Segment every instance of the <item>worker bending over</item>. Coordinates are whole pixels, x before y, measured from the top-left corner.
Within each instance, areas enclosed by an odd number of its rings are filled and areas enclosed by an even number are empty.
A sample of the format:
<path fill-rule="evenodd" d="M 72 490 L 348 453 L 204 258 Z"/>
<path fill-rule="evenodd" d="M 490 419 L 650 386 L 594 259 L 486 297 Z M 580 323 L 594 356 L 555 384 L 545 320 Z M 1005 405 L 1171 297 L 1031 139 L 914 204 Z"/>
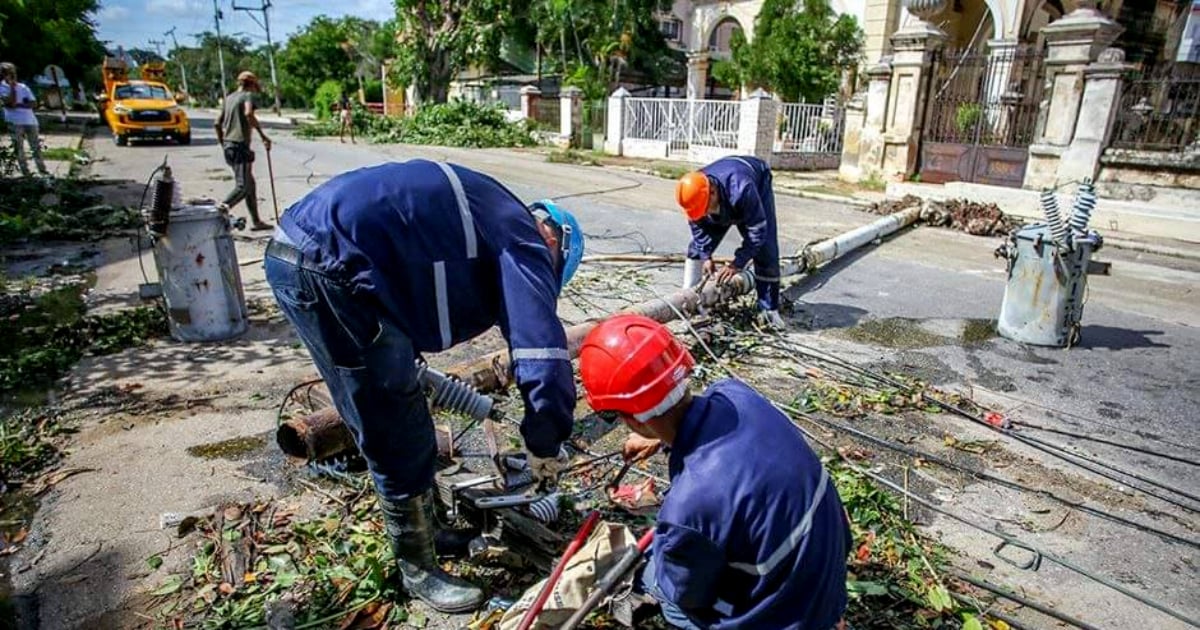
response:
<path fill-rule="evenodd" d="M 771 327 L 782 328 L 784 323 L 778 312 L 780 304 L 780 267 L 776 217 L 771 170 L 766 162 L 751 156 L 734 156 L 720 159 L 699 170 L 684 175 L 677 184 L 676 199 L 688 218 L 692 238 L 688 248 L 683 287 L 690 288 L 701 282 L 702 274 L 713 276 L 719 282 L 729 281 L 744 269 L 753 260 L 756 292 L 762 320 Z M 733 262 L 717 269 L 712 257 L 730 228 L 735 224 L 742 237 L 742 243 L 735 253 Z"/>
<path fill-rule="evenodd" d="M 634 432 L 624 448 L 628 460 L 649 457 L 661 447 L 669 448 L 670 489 L 661 508 L 642 584 L 661 604 L 666 621 L 679 628 L 741 628 L 826 630 L 839 626 L 847 604 L 846 561 L 851 542 L 848 520 L 827 471 L 790 421 L 752 388 L 734 379 L 716 382 L 702 395 L 693 396 L 687 387 L 695 361 L 665 326 L 641 315 L 618 315 L 601 323 L 585 338 L 580 351 L 581 379 L 590 405 L 605 419 L 621 418 Z"/>
<path fill-rule="evenodd" d="M 288 209 L 265 253 L 265 274 L 283 313 L 292 322 L 328 386 L 335 405 L 369 466 L 406 591 L 442 612 L 463 612 L 483 603 L 483 591 L 441 571 L 435 559 L 434 483 L 436 444 L 432 421 L 417 373 L 416 361 L 422 352 L 439 352 L 475 337 L 497 324 L 507 341 L 525 411 L 521 429 L 533 474 L 539 480 L 554 477 L 567 460 L 560 444 L 571 434 L 576 394 L 564 330 L 556 314 L 557 296 L 578 266 L 583 253 L 583 233 L 572 215 L 545 201 L 528 207 L 491 177 L 457 165 L 416 160 L 361 169 L 337 176 L 317 188 Z"/>

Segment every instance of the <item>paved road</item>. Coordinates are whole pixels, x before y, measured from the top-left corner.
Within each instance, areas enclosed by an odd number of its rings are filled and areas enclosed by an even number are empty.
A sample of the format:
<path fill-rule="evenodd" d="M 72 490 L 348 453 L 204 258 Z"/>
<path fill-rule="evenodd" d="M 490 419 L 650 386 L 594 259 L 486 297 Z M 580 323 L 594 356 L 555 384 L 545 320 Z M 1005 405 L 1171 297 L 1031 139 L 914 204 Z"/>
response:
<path fill-rule="evenodd" d="M 860 363 L 911 371 L 944 385 L 965 389 L 1017 418 L 1185 456 L 1197 452 L 1200 397 L 1199 265 L 1179 260 L 1107 250 L 1100 257 L 1114 263 L 1112 276 L 1091 278 L 1081 346 L 1068 351 L 1025 347 L 999 338 L 971 346 L 948 341 L 901 349 L 890 343 L 851 343 L 844 333 L 874 319 L 896 318 L 902 334 L 918 329 L 953 338 L 966 322 L 995 318 L 1003 291 L 1003 265 L 990 254 L 999 241 L 934 229 L 917 228 L 789 289 L 788 295 L 797 301 L 793 336 L 843 352 Z M 673 205 L 673 182 L 619 170 L 550 164 L 534 152 L 356 145 L 296 139 L 281 131 L 268 131 L 277 142 L 271 156 L 281 209 L 338 172 L 385 161 L 421 157 L 454 161 L 492 174 L 524 199 L 555 198 L 579 214 L 592 253 L 637 250 L 680 252 L 687 243 L 686 225 Z M 1101 524 L 1088 522 L 1034 538 L 1173 605 L 1200 615 L 1193 549 L 1180 549 Z M 96 382 L 140 378 L 137 369 L 155 368 L 164 387 L 188 388 L 208 378 L 242 389 L 272 377 L 272 392 L 308 371 L 303 355 L 271 355 L 286 345 L 272 338 L 253 338 L 228 349 L 196 350 L 209 359 L 196 363 L 190 350 L 160 349 L 157 363 L 135 358 L 81 370 L 80 380 Z M 121 181 L 134 201 L 151 169 L 168 155 L 186 196 L 220 197 L 232 185 L 203 115 L 197 115 L 193 147 L 134 146 L 120 149 L 97 138 L 94 175 Z M 1026 574 L 1001 566 L 990 579 L 1029 586 L 1040 597 L 1104 627 L 1179 627 L 1177 623 L 1077 577 L 1052 568 Z M 268 429 L 271 414 L 265 409 L 209 417 L 213 425 L 180 424 L 140 445 L 161 444 L 161 458 L 148 467 L 130 465 L 145 476 L 157 469 L 183 484 L 192 483 L 194 463 L 176 462 L 175 449 L 216 432 L 222 437 Z M 779 197 L 781 248 L 786 251 L 872 220 L 872 216 L 839 204 Z M 156 509 L 197 509 L 211 504 L 211 497 L 248 489 L 214 466 L 203 502 L 181 490 L 163 496 L 151 485 L 113 477 L 106 487 L 110 504 L 126 505 L 156 500 Z M 1080 442 L 1077 447 L 1159 482 L 1200 489 L 1196 468 L 1121 449 Z M 71 525 L 98 509 L 109 523 L 126 521 L 116 531 L 146 527 L 93 502 L 83 493 L 54 505 L 47 517 L 61 544 L 86 541 L 88 528 Z M 971 486 L 952 502 L 961 512 L 1022 516 L 1021 501 L 982 486 Z M 127 252 L 114 251 L 99 273 L 98 294 L 125 295 L 135 290 L 141 276 Z M 937 520 L 932 526 L 957 548 L 977 558 L 988 557 L 995 540 Z M 79 596 L 43 608 L 43 619 L 79 620 L 105 603 Z M 1193 515 L 1151 500 L 1143 505 L 1176 517 L 1150 517 L 1154 525 L 1193 537 L 1198 524 Z M 116 571 L 155 550 L 151 541 L 129 539 L 125 554 L 112 560 Z M 264 217 L 272 214 L 265 156 L 259 149 L 259 194 Z M 266 296 L 259 265 L 249 265 L 242 271 L 249 296 Z M 262 254 L 263 238 L 238 242 L 243 261 Z M 129 448 L 119 433 L 93 449 L 116 453 Z M 56 559 L 51 554 L 45 565 L 72 565 L 71 555 Z M 969 434 L 969 428 L 946 425 L 946 432 Z M 674 276 L 661 278 L 663 291 Z M 270 486 L 250 485 L 261 493 Z"/>

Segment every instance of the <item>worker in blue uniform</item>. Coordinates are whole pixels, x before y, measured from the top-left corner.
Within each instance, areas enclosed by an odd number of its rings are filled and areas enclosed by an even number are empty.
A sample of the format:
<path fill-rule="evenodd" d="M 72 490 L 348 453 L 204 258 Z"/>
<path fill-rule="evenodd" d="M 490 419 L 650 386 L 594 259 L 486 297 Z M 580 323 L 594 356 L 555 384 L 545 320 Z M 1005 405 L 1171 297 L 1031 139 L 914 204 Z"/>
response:
<path fill-rule="evenodd" d="M 698 284 L 704 275 L 712 276 L 717 282 L 727 281 L 742 271 L 753 260 L 756 292 L 762 321 L 775 328 L 783 328 L 784 322 L 779 314 L 780 300 L 780 264 L 775 205 L 771 169 L 763 160 L 749 156 L 734 156 L 720 159 L 699 170 L 685 174 L 677 183 L 676 198 L 688 219 L 692 236 L 687 253 L 683 286 L 688 289 Z M 742 237 L 742 244 L 735 252 L 733 262 L 717 269 L 712 257 L 732 225 L 736 226 Z"/>
<path fill-rule="evenodd" d="M 577 269 L 583 254 L 583 233 L 573 215 L 547 201 L 527 206 L 493 178 L 457 165 L 421 160 L 363 168 L 337 176 L 309 193 L 286 211 L 265 255 L 265 274 L 280 307 L 303 340 L 370 469 L 405 589 L 441 612 L 463 612 L 483 603 L 483 591 L 442 571 L 435 558 L 436 524 L 432 491 L 437 443 L 415 364 L 421 353 L 442 351 L 471 339 L 497 324 L 508 343 L 515 377 L 525 408 L 521 429 L 535 479 L 553 478 L 567 462 L 561 446 L 571 432 L 576 396 L 565 334 L 556 312 L 558 294 Z"/>
<path fill-rule="evenodd" d="M 840 626 L 847 603 L 846 562 L 852 543 L 848 520 L 828 472 L 791 422 L 766 399 L 746 384 L 732 379 L 715 382 L 701 396 L 690 393 L 689 380 L 695 361 L 664 325 L 640 315 L 617 315 L 599 324 L 585 339 L 580 350 L 580 375 L 590 405 L 602 418 L 622 420 L 633 432 L 624 449 L 631 462 L 669 447 L 670 489 L 661 506 L 642 584 L 661 605 L 667 621 L 680 628 L 758 628 L 776 630 L 828 630 Z"/>

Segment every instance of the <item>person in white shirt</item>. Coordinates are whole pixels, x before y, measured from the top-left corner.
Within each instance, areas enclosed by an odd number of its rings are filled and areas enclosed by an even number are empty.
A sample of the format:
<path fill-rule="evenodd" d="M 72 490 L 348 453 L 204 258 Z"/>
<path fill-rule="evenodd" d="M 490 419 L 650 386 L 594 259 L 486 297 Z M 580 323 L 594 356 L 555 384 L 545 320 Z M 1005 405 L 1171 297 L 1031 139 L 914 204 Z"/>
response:
<path fill-rule="evenodd" d="M 16 68 L 12 63 L 0 63 L 0 101 L 3 105 L 5 120 L 9 129 L 18 163 L 23 175 L 29 177 L 30 173 L 24 152 L 23 141 L 28 143 L 34 160 L 40 174 L 47 175 L 47 169 L 42 158 L 38 122 L 33 109 L 37 100 L 26 84 L 17 81 Z"/>

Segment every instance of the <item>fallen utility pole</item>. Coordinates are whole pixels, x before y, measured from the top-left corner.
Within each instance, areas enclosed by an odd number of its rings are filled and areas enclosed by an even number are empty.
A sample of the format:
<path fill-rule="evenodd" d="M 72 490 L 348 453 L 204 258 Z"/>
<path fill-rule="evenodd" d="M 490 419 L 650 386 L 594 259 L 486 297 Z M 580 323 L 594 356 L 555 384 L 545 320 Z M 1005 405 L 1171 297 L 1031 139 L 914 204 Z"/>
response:
<path fill-rule="evenodd" d="M 330 407 L 305 416 L 289 420 L 281 425 L 276 437 L 282 449 L 290 455 L 312 459 L 323 459 L 354 451 L 353 439 L 345 428 L 335 410 Z M 794 258 L 784 260 L 783 275 L 794 275 L 813 271 L 847 253 L 898 231 L 916 222 L 919 216 L 919 206 L 883 218 L 835 237 L 806 246 Z M 693 289 L 684 289 L 663 298 L 658 298 L 641 303 L 622 312 L 640 314 L 663 323 L 694 315 L 703 307 L 709 307 L 750 292 L 755 284 L 751 271 L 744 271 L 726 283 L 718 284 L 709 282 Z M 479 392 L 485 393 L 504 389 L 512 379 L 509 352 L 501 350 L 447 369 L 446 374 L 468 384 Z M 599 322 L 594 320 L 569 327 L 565 330 L 570 357 L 577 357 L 582 340 Z"/>
<path fill-rule="evenodd" d="M 919 205 L 884 217 L 869 224 L 834 237 L 808 245 L 795 256 L 782 262 L 782 276 L 811 272 L 848 253 L 914 224 L 919 219 L 920 209 Z M 662 323 L 676 320 L 680 315 L 689 316 L 696 314 L 702 306 L 707 307 L 749 292 L 753 287 L 753 274 L 745 271 L 724 284 L 705 284 L 700 291 L 684 289 L 664 298 L 644 302 L 622 312 L 643 315 Z M 509 356 L 507 351 L 502 350 L 448 369 L 447 374 L 464 380 L 482 392 L 496 391 L 508 385 L 511 379 Z M 569 354 L 576 358 L 582 340 L 599 322 L 589 321 L 566 328 Z"/>

